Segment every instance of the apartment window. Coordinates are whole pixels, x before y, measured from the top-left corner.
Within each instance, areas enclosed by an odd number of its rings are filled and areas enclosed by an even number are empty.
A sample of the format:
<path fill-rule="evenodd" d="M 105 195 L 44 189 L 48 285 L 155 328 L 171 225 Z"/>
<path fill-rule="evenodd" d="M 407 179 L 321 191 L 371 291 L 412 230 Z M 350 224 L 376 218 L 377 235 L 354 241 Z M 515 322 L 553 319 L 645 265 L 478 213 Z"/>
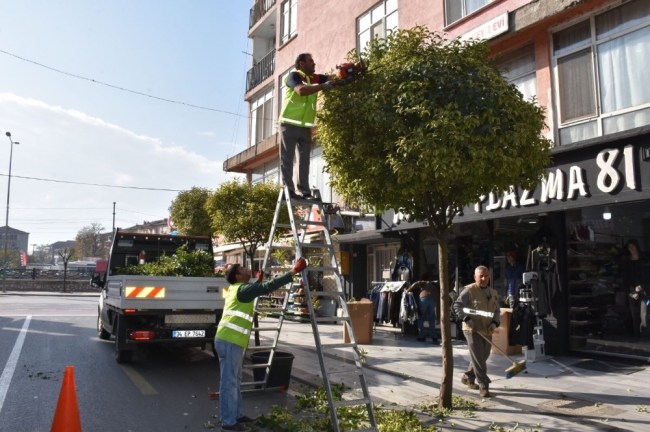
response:
<path fill-rule="evenodd" d="M 506 80 L 510 83 L 515 85 L 522 94 L 525 100 L 532 100 L 536 95 L 536 70 L 534 49 L 534 45 L 529 45 L 504 55 L 497 60 L 498 66 Z"/>
<path fill-rule="evenodd" d="M 255 145 L 260 142 L 269 137 L 273 134 L 273 89 L 270 89 L 261 96 L 251 102 L 251 113 L 250 142 L 251 146 Z"/>
<path fill-rule="evenodd" d="M 281 44 L 285 43 L 294 36 L 297 32 L 297 0 L 287 0 L 281 3 L 281 9 L 282 17 L 281 22 Z"/>
<path fill-rule="evenodd" d="M 568 144 L 599 136 L 606 135 L 650 124 L 650 88 L 647 84 L 650 80 L 650 2 L 643 0 L 635 0 L 594 16 L 575 25 L 557 32 L 553 36 L 553 48 L 556 83 L 555 90 L 558 101 L 559 139 L 561 144 Z"/>
<path fill-rule="evenodd" d="M 484 6 L 495 0 L 445 0 L 445 25 L 449 25 L 463 18 L 464 17 L 473 13 Z"/>
<path fill-rule="evenodd" d="M 358 41 L 359 51 L 363 50 L 370 41 L 379 38 L 385 38 L 388 33 L 398 28 L 398 0 L 385 0 L 375 5 L 370 11 L 359 17 L 357 21 L 358 33 Z"/>
<path fill-rule="evenodd" d="M 279 163 L 278 158 L 270 161 L 255 168 L 252 173 L 252 183 L 256 183 L 260 182 L 265 183 L 279 183 Z"/>

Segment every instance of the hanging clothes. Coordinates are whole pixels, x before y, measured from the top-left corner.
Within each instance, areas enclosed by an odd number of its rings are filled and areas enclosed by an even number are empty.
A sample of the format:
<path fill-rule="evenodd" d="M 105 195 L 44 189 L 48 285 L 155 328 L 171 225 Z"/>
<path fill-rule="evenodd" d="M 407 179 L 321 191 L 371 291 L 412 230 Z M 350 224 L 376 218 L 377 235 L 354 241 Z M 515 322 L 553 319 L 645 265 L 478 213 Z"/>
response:
<path fill-rule="evenodd" d="M 410 284 L 413 276 L 413 260 L 412 256 L 408 253 L 403 253 L 397 257 L 393 269 L 391 277 L 392 281 L 401 281 Z"/>
<path fill-rule="evenodd" d="M 511 322 L 508 335 L 509 345 L 525 345 L 530 349 L 534 349 L 533 335 L 536 322 L 536 318 L 534 309 L 528 303 L 520 302 L 513 309 Z"/>

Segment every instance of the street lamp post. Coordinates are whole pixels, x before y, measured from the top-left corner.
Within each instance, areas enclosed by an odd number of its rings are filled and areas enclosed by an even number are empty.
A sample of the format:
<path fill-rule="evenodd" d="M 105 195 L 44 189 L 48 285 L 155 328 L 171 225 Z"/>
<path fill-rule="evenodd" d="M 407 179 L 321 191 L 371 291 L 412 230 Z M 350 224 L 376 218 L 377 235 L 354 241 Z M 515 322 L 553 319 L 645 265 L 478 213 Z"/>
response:
<path fill-rule="evenodd" d="M 8 227 L 9 215 L 10 192 L 11 176 L 12 166 L 13 146 L 19 144 L 19 142 L 14 142 L 12 139 L 11 134 L 8 130 L 5 135 L 9 138 L 10 144 L 10 152 L 9 167 L 8 176 L 7 195 L 6 216 L 4 238 L 4 246 L 3 275 L 2 273 L 3 283 L 3 292 L 6 292 L 6 284 L 3 282 L 6 277 L 7 265 L 8 260 L 7 257 L 8 237 L 8 233 L 9 225 Z"/>

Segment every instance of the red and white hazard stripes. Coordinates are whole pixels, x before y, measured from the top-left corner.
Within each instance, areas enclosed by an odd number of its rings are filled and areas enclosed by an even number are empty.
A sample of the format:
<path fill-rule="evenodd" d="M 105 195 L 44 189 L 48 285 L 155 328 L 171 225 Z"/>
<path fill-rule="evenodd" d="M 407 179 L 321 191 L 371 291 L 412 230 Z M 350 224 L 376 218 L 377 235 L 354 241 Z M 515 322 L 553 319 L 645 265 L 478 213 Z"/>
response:
<path fill-rule="evenodd" d="M 125 289 L 125 298 L 165 298 L 165 287 L 147 286 L 139 286 L 131 287 L 127 286 Z"/>

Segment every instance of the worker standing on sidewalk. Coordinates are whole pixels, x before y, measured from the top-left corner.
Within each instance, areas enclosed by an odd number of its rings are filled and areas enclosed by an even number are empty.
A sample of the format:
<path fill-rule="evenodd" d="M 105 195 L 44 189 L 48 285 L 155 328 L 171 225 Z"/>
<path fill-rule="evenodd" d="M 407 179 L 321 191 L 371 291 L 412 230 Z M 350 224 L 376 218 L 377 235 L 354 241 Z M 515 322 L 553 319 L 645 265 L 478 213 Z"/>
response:
<path fill-rule="evenodd" d="M 490 276 L 488 267 L 482 266 L 476 267 L 474 274 L 474 283 L 465 286 L 453 305 L 454 311 L 463 322 L 463 332 L 467 341 L 470 355 L 470 365 L 462 377 L 462 383 L 467 385 L 471 389 L 479 389 L 481 397 L 490 397 L 489 387 L 490 379 L 487 374 L 487 360 L 490 354 L 491 348 L 490 340 L 494 331 L 500 324 L 500 309 L 496 291 L 489 286 Z M 476 333 L 480 333 L 487 337 L 487 340 Z"/>
<path fill-rule="evenodd" d="M 307 267 L 307 261 L 303 258 L 299 258 L 295 263 L 291 271 L 268 282 L 263 283 L 263 274 L 258 271 L 256 281 L 249 284 L 252 274 L 251 270 L 239 264 L 234 264 L 226 271 L 226 279 L 231 284 L 222 316 L 217 329 L 214 344 L 220 362 L 220 378 L 219 401 L 222 430 L 233 431 L 247 431 L 251 430 L 245 424 L 255 420 L 243 415 L 243 407 L 240 387 L 241 383 L 242 365 L 244 354 L 249 342 L 252 327 L 254 311 L 254 300 L 258 297 L 272 292 L 284 285 L 291 283 L 295 274 L 299 273 Z"/>

